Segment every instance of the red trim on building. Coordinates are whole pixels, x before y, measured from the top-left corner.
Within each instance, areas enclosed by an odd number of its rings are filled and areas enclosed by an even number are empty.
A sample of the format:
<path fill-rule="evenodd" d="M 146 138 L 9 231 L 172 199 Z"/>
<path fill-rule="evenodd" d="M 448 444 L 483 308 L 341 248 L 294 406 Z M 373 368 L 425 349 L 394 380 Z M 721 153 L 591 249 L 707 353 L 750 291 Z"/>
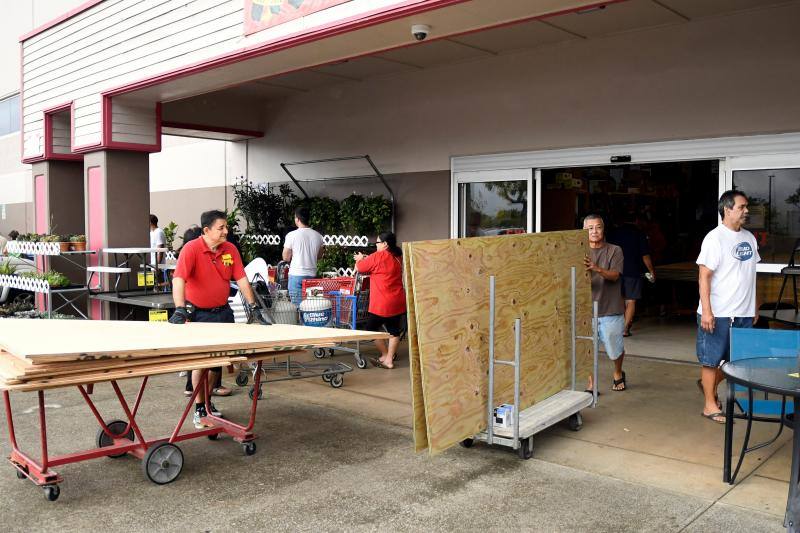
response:
<path fill-rule="evenodd" d="M 89 0 L 83 4 L 36 28 L 26 33 L 19 37 L 19 42 L 21 43 L 28 39 L 53 27 L 89 9 L 102 2 L 104 0 Z"/>
<path fill-rule="evenodd" d="M 160 124 L 164 127 L 169 128 L 184 129 L 200 131 L 212 132 L 243 136 L 256 138 L 260 138 L 264 136 L 264 132 L 257 131 L 231 128 L 178 122 L 164 121 Z"/>
<path fill-rule="evenodd" d="M 72 112 L 74 108 L 74 101 L 69 102 L 57 105 L 44 110 L 44 159 L 49 160 L 70 160 L 68 161 L 83 160 L 82 154 L 68 153 L 58 153 L 53 150 L 53 115 L 60 112 L 70 111 L 70 122 L 72 122 Z M 70 138 L 70 145 L 73 143 Z"/>
<path fill-rule="evenodd" d="M 358 14 L 346 19 L 341 19 L 329 24 L 304 33 L 299 32 L 280 39 L 244 48 L 238 51 L 196 62 L 176 70 L 170 71 L 148 78 L 119 86 L 104 92 L 103 96 L 114 96 L 157 85 L 176 79 L 256 57 L 295 47 L 300 45 L 416 14 L 465 2 L 470 0 L 421 0 L 413 5 L 403 5 L 393 8 Z M 611 2 L 598 2 L 598 4 L 606 4 Z"/>
<path fill-rule="evenodd" d="M 84 151 L 95 151 L 109 149 L 123 150 L 152 153 L 161 151 L 161 130 L 162 104 L 159 102 L 155 104 L 155 131 L 154 133 L 156 141 L 154 144 L 147 144 L 120 142 L 113 140 L 113 110 L 112 97 L 104 94 L 102 102 L 102 142 L 98 146 Z"/>
<path fill-rule="evenodd" d="M 161 151 L 161 104 L 157 102 L 156 143 L 152 145 L 116 142 L 112 141 L 112 128 L 111 97 L 154 86 L 177 79 L 327 38 L 413 15 L 462 3 L 470 0 L 420 0 L 412 4 L 407 4 L 362 13 L 321 26 L 309 32 L 292 34 L 279 40 L 262 43 L 233 52 L 187 65 L 178 69 L 113 88 L 102 93 L 102 123 L 101 142 L 90 145 L 72 147 L 72 151 L 77 154 L 107 149 L 116 149 L 149 152 Z M 619 2 L 626 0 L 605 0 L 574 8 L 467 31 L 457 35 L 467 34 L 535 19 L 547 18 Z M 92 0 L 22 37 L 21 41 L 56 25 L 97 4 L 103 0 Z M 22 160 L 26 163 L 44 160 L 46 154 Z M 355 57 L 377 53 L 372 51 Z M 416 44 L 409 43 L 392 49 Z M 302 67 L 294 70 L 303 70 L 311 67 Z M 24 134 L 22 141 L 24 154 Z M 206 131 L 223 131 L 218 129 Z M 282 72 L 274 75 L 286 74 Z M 23 102 L 21 93 L 21 107 Z"/>

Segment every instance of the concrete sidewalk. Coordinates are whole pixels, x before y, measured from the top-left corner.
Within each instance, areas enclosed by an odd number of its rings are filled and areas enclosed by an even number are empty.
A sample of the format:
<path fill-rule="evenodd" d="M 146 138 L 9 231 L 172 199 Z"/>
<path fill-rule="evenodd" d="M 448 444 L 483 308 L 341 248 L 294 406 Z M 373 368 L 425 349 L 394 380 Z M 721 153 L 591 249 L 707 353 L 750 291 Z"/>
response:
<path fill-rule="evenodd" d="M 181 443 L 186 463 L 181 477 L 171 485 L 157 486 L 145 480 L 136 458 L 102 459 L 58 468 L 65 478 L 60 500 L 50 504 L 30 482 L 17 480 L 10 466 L 0 468 L 0 511 L 5 531 L 106 529 L 116 531 L 223 531 L 235 529 L 384 531 L 422 530 L 641 531 L 780 531 L 788 487 L 790 431 L 777 443 L 748 457 L 735 487 L 721 482 L 722 427 L 700 417 L 695 366 L 631 358 L 625 365 L 631 390 L 616 394 L 603 387 L 600 406 L 584 413 L 584 429 L 577 433 L 560 426 L 537 436 L 533 460 L 523 461 L 510 451 L 477 445 L 470 450 L 457 447 L 435 457 L 413 453 L 410 428 L 411 412 L 406 358 L 402 355 L 398 371 L 370 369 L 347 374 L 343 388 L 335 390 L 318 380 L 270 384 L 260 407 L 258 453 L 246 458 L 238 445 L 226 437 L 215 442 L 201 439 Z M 47 394 L 51 454 L 92 446 L 97 426 L 76 390 L 64 389 Z M 180 379 L 169 374 L 155 379 L 142 407 L 145 436 L 168 434 L 184 401 Z M 14 394 L 12 400 L 21 445 L 31 450 L 39 435 L 35 394 Z M 248 409 L 246 391 L 240 388 L 234 396 L 217 402 L 229 418 L 243 420 Z M 100 386 L 95 393 L 104 416 L 120 416 L 109 386 Z M 757 441 L 772 431 L 772 426 L 755 428 Z M 609 366 L 604 364 L 600 383 L 610 385 Z M 133 395 L 136 383 L 125 382 L 124 389 Z M 7 439 L 3 439 L 0 452 L 8 454 Z"/>

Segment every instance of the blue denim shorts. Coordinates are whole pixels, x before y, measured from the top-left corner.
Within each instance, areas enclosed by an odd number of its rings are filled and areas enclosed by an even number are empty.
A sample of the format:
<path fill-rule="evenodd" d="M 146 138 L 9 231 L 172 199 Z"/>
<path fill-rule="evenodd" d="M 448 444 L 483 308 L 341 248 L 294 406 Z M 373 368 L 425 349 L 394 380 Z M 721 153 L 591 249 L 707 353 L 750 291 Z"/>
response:
<path fill-rule="evenodd" d="M 625 322 L 623 314 L 618 315 L 612 315 L 599 317 L 598 322 L 598 336 L 603 345 L 608 356 L 612 360 L 616 360 L 624 353 L 623 334 Z"/>
<path fill-rule="evenodd" d="M 744 318 L 740 317 L 733 318 L 727 317 L 715 317 L 715 327 L 713 333 L 709 333 L 701 328 L 701 315 L 697 314 L 697 334 L 696 347 L 697 357 L 702 366 L 709 367 L 718 367 L 722 361 L 727 361 L 729 358 L 730 344 L 730 331 L 731 327 L 740 328 L 751 328 L 753 325 L 753 317 L 748 317 Z"/>

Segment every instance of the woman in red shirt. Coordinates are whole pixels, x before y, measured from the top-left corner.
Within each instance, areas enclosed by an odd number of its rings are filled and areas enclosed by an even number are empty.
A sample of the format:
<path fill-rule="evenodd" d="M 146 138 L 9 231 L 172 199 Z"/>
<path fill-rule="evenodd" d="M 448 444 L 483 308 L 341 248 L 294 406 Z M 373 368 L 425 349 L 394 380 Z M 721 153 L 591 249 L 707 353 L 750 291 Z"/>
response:
<path fill-rule="evenodd" d="M 381 354 L 381 358 L 371 358 L 370 360 L 374 366 L 387 369 L 393 368 L 400 337 L 406 327 L 406 307 L 405 294 L 402 283 L 402 253 L 396 242 L 396 236 L 389 231 L 380 234 L 376 240 L 377 251 L 367 256 L 361 253 L 354 254 L 355 266 L 359 273 L 370 275 L 370 297 L 366 330 L 379 331 L 381 327 L 385 327 L 390 336 L 387 349 L 386 341 L 376 339 L 375 343 Z"/>

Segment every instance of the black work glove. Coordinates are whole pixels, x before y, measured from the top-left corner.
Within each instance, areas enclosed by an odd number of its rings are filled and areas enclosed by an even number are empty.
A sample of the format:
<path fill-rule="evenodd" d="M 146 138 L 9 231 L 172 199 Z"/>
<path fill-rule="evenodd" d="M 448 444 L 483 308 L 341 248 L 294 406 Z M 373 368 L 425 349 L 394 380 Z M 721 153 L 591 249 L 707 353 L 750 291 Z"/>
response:
<path fill-rule="evenodd" d="M 186 307 L 176 307 L 176 308 L 173 314 L 169 319 L 168 322 L 172 324 L 185 324 L 189 319 L 189 315 L 188 311 Z"/>
<path fill-rule="evenodd" d="M 247 304 L 248 318 L 248 324 L 252 324 L 254 323 L 264 325 L 270 325 L 270 323 L 266 320 L 262 314 L 260 307 L 255 304 Z"/>

